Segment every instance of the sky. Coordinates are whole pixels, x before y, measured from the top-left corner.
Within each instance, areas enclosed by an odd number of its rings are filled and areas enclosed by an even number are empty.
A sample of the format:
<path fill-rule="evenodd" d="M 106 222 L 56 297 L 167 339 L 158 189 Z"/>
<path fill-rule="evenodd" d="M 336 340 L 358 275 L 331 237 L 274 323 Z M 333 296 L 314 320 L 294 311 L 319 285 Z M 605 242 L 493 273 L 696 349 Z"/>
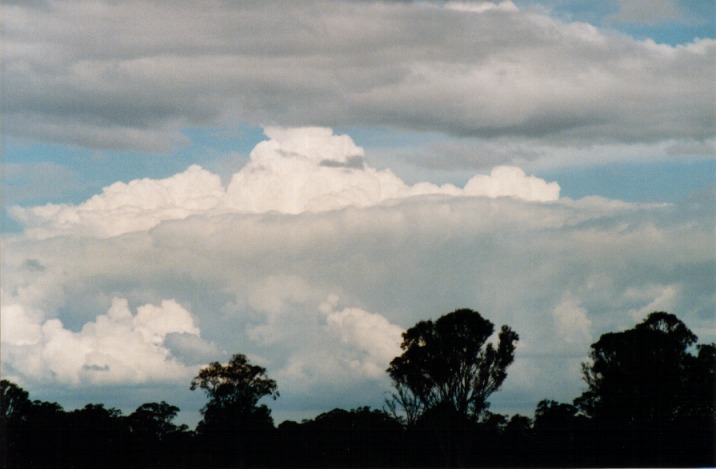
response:
<path fill-rule="evenodd" d="M 391 387 L 385 369 L 399 352 L 401 333 L 416 323 L 461 308 L 475 309 L 497 326 L 510 325 L 521 337 L 503 388 L 490 398 L 492 412 L 531 415 L 542 398 L 569 402 L 585 389 L 579 368 L 600 334 L 630 328 L 654 310 L 676 313 L 704 342 L 716 341 L 716 106 L 716 2 L 695 0 L 562 0 L 466 1 L 183 1 L 13 0 L 4 4 L 2 70 L 3 193 L 0 338 L 2 375 L 29 390 L 33 398 L 58 402 L 69 410 L 96 401 L 129 413 L 144 402 L 166 401 L 181 408 L 180 420 L 195 425 L 205 398 L 188 387 L 202 365 L 243 352 L 277 381 L 281 397 L 268 403 L 277 422 L 310 418 L 336 407 L 381 406 Z"/>

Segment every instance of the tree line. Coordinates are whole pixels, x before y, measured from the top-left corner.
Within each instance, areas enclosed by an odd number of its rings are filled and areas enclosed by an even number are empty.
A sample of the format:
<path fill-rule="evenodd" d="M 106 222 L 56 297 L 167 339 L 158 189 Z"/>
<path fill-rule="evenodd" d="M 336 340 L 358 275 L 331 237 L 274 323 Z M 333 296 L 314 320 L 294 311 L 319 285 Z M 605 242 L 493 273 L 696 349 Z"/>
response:
<path fill-rule="evenodd" d="M 392 360 L 387 371 L 394 387 L 383 408 L 335 409 L 302 422 L 286 421 L 275 427 L 269 407 L 260 401 L 279 397 L 277 383 L 268 377 L 265 369 L 251 363 L 244 354 L 234 354 L 226 364 L 215 362 L 203 367 L 189 385 L 192 390 L 204 391 L 207 401 L 196 429 L 173 423 L 180 409 L 163 401 L 143 404 L 128 416 L 101 404 L 88 404 L 79 410 L 65 411 L 59 404 L 30 399 L 28 392 L 10 381 L 0 380 L 0 456 L 3 468 L 48 467 L 66 468 L 125 467 L 337 467 L 622 466 L 716 466 L 716 344 L 697 344 L 697 337 L 673 314 L 655 311 L 630 330 L 604 334 L 592 346 L 581 370 L 586 390 L 569 404 L 546 399 L 539 402 L 532 417 L 490 413 L 488 398 L 501 388 L 520 336 L 508 326 L 502 326 L 493 343 L 494 325 L 474 310 L 460 309 L 434 320 L 420 321 L 404 333 L 399 356 Z"/>

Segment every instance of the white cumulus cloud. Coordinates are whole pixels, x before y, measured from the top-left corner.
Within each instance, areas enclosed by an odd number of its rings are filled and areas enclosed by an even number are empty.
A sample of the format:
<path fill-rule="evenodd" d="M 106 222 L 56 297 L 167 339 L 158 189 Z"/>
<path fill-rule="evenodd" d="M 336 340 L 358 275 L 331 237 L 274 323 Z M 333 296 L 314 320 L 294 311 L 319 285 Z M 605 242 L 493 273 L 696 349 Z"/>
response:
<path fill-rule="evenodd" d="M 592 338 L 591 331 L 592 323 L 588 316 L 587 311 L 581 304 L 580 300 L 576 297 L 569 293 L 565 293 L 560 302 L 552 311 L 558 333 L 561 338 L 568 343 L 578 343 L 583 346 L 587 346 Z"/>
<path fill-rule="evenodd" d="M 489 175 L 476 175 L 461 189 L 451 184 L 437 185 L 427 182 L 408 185 L 391 171 L 372 168 L 366 163 L 364 152 L 348 135 L 336 135 L 329 128 L 282 128 L 268 127 L 265 131 L 269 139 L 258 144 L 251 152 L 251 161 L 233 177 L 225 190 L 219 176 L 194 164 L 185 171 L 165 179 L 144 179 L 115 183 L 80 205 L 56 204 L 25 208 L 13 207 L 10 213 L 25 226 L 26 235 L 42 238 L 66 234 L 106 237 L 152 228 L 162 221 L 181 219 L 200 214 L 207 215 L 227 213 L 264 213 L 273 211 L 290 214 L 330 211 L 347 207 L 369 207 L 393 200 L 426 195 L 508 197 L 531 201 L 551 201 L 559 199 L 559 184 L 527 175 L 518 167 L 497 166 Z"/>
<path fill-rule="evenodd" d="M 196 213 L 204 213 L 216 206 L 224 196 L 224 190 L 219 177 L 194 164 L 183 172 L 162 180 L 150 179 L 134 180 L 128 183 L 117 182 L 105 188 L 103 192 L 76 206 L 67 204 L 51 204 L 29 208 L 14 207 L 11 212 L 27 229 L 27 235 L 41 237 L 71 233 L 98 236 L 111 236 L 127 232 L 143 230 L 153 227 L 161 220 L 184 218 Z"/>
<path fill-rule="evenodd" d="M 139 383 L 150 381 L 171 381 L 186 377 L 192 370 L 173 357 L 164 342 L 169 334 L 188 334 L 198 339 L 200 332 L 191 314 L 173 300 L 162 301 L 160 305 L 147 304 L 137 308 L 136 314 L 131 313 L 126 299 L 115 297 L 107 313 L 98 315 L 94 321 L 86 323 L 76 332 L 65 328 L 59 319 L 42 320 L 38 315 L 25 310 L 22 305 L 10 303 L 3 297 L 2 334 L 3 360 L 11 375 L 18 375 L 21 379 L 75 386 Z"/>
<path fill-rule="evenodd" d="M 388 365 L 392 359 L 400 354 L 401 335 L 403 331 L 399 326 L 390 323 L 384 316 L 357 308 L 346 308 L 339 311 L 330 311 L 326 319 L 327 331 L 339 338 L 343 346 L 354 348 L 361 352 L 362 357 L 353 359 L 349 363 L 352 368 L 356 368 L 371 377 L 379 377 L 383 376 Z"/>
<path fill-rule="evenodd" d="M 555 182 L 548 183 L 542 179 L 532 176 L 527 176 L 519 167 L 499 166 L 493 169 L 490 175 L 477 175 L 470 179 L 464 189 L 465 193 L 471 195 L 481 195 L 491 197 L 509 196 L 525 200 L 538 201 L 550 201 L 558 199 L 560 191 L 559 185 Z"/>

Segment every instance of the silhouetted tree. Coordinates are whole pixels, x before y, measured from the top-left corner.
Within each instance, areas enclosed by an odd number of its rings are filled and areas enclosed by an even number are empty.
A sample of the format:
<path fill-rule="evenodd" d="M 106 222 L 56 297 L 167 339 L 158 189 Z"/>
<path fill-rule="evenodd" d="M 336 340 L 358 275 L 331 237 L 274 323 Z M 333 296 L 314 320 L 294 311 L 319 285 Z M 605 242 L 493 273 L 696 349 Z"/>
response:
<path fill-rule="evenodd" d="M 126 418 L 131 432 L 131 453 L 136 464 L 154 467 L 175 467 L 182 457 L 188 457 L 188 453 L 190 441 L 190 434 L 186 425 L 177 425 L 172 422 L 179 412 L 179 408 L 162 401 L 158 403 L 144 403 Z"/>
<path fill-rule="evenodd" d="M 0 463 L 2 468 L 7 467 L 11 464 L 11 460 L 8 455 L 15 452 L 16 440 L 9 440 L 8 435 L 12 432 L 17 432 L 16 428 L 19 423 L 25 419 L 27 408 L 31 405 L 28 392 L 17 385 L 4 379 L 0 381 Z"/>
<path fill-rule="evenodd" d="M 507 326 L 502 326 L 497 346 L 486 342 L 494 332 L 494 325 L 474 310 L 461 309 L 445 315 L 436 320 L 421 321 L 403 333 L 402 355 L 392 360 L 387 371 L 392 379 L 395 390 L 388 403 L 391 408 L 404 410 L 409 424 L 413 422 L 426 410 L 443 406 L 450 407 L 460 414 L 475 419 L 487 406 L 487 398 L 500 387 L 507 375 L 506 370 L 513 360 L 518 335 Z"/>
<path fill-rule="evenodd" d="M 179 408 L 162 401 L 159 403 L 146 403 L 141 405 L 131 414 L 127 418 L 130 428 L 133 433 L 142 434 L 151 439 L 160 441 L 164 439 L 170 434 L 178 430 L 178 427 L 172 422 L 179 412 Z"/>
<path fill-rule="evenodd" d="M 682 415 L 703 418 L 716 418 L 716 344 L 701 344 L 697 345 L 697 349 L 698 353 L 696 357 L 688 371 L 688 379 L 689 386 L 685 399 L 685 403 L 681 411 Z"/>
<path fill-rule="evenodd" d="M 17 463 L 15 467 L 63 467 L 71 463 L 68 450 L 68 443 L 70 436 L 66 430 L 68 423 L 68 415 L 58 403 L 35 400 L 27 407 L 23 420 L 9 433 L 14 445 L 14 454 L 13 460 Z"/>
<path fill-rule="evenodd" d="M 75 410 L 67 414 L 65 430 L 67 434 L 65 441 L 66 459 L 72 467 L 92 468 L 101 467 L 127 467 L 129 455 L 129 428 L 121 412 L 114 408 L 106 408 L 101 404 L 88 404 L 81 409 Z"/>
<path fill-rule="evenodd" d="M 538 403 L 535 411 L 534 430 L 538 451 L 534 458 L 535 462 L 549 466 L 579 466 L 589 461 L 585 451 L 585 444 L 593 444 L 593 441 L 583 441 L 584 430 L 586 425 L 586 418 L 579 414 L 578 408 L 571 404 L 557 402 L 553 400 L 543 400 Z"/>
<path fill-rule="evenodd" d="M 31 404 L 29 397 L 29 393 L 14 383 L 4 379 L 0 381 L 0 418 L 10 420 L 15 419 L 15 420 L 24 418 L 25 413 Z"/>
<path fill-rule="evenodd" d="M 39 467 L 65 468 L 186 467 L 196 467 L 200 465 L 199 461 L 192 462 L 192 437 L 186 425 L 175 426 L 172 422 L 179 409 L 164 402 L 144 404 L 128 417 L 124 417 L 120 411 L 100 404 L 89 404 L 80 409 L 66 413 L 58 403 L 35 400 L 30 402 L 28 393 L 13 383 L 4 380 L 0 385 L 2 401 L 1 417 L 8 425 L 2 428 L 2 436 L 8 444 L 2 449 L 2 468 L 20 468 Z"/>
<path fill-rule="evenodd" d="M 196 429 L 210 447 L 206 449 L 210 455 L 216 455 L 220 464 L 228 463 L 243 465 L 264 457 L 268 449 L 273 428 L 273 422 L 270 411 L 266 405 L 258 405 L 259 400 L 265 397 L 278 398 L 277 383 L 268 377 L 264 368 L 251 364 L 243 354 L 234 354 L 226 365 L 214 362 L 203 368 L 191 383 L 191 390 L 199 388 L 205 392 L 209 400 L 202 410 L 203 418 Z"/>
<path fill-rule="evenodd" d="M 496 346 L 487 342 L 494 332 L 494 325 L 475 311 L 460 308 L 435 320 L 421 321 L 403 333 L 402 355 L 392 360 L 387 371 L 391 377 L 395 391 L 387 402 L 388 408 L 395 414 L 404 411 L 408 425 L 422 421 L 422 427 L 432 427 L 446 461 L 452 464 L 459 464 L 463 454 L 463 442 L 474 429 L 474 424 L 488 405 L 487 398 L 500 387 L 506 377 L 506 369 L 512 363 L 518 335 L 507 326 L 502 326 Z"/>
<path fill-rule="evenodd" d="M 591 348 L 590 361 L 583 364 L 583 377 L 589 388 L 575 402 L 579 409 L 592 419 L 593 432 L 599 436 L 602 446 L 601 450 L 618 459 L 602 461 L 606 464 L 634 465 L 647 464 L 714 464 L 714 367 L 714 345 L 701 345 L 697 357 L 691 353 L 697 338 L 682 321 L 672 314 L 654 311 L 632 329 L 622 332 L 604 334 Z"/>
<path fill-rule="evenodd" d="M 318 415 L 315 419 L 306 420 L 301 423 L 291 422 L 283 422 L 278 429 L 280 459 L 276 461 L 280 466 L 293 467 L 297 466 L 320 467 L 374 467 L 397 466 L 402 462 L 402 426 L 397 420 L 385 412 L 364 407 L 351 410 L 337 409 Z"/>
<path fill-rule="evenodd" d="M 483 465 L 499 465 L 503 453 L 502 440 L 503 434 L 508 424 L 508 420 L 507 416 L 488 411 L 484 411 L 481 418 L 474 431 L 470 440 L 471 446 L 469 451 L 470 457 L 467 463 Z"/>
<path fill-rule="evenodd" d="M 532 419 L 522 415 L 516 414 L 511 417 L 504 428 L 502 440 L 502 455 L 501 464 L 510 467 L 523 467 L 531 464 L 535 465 L 535 449 L 533 423 Z"/>
<path fill-rule="evenodd" d="M 0 385 L 0 437 L 3 441 L 0 449 L 1 467 L 62 467 L 66 465 L 66 415 L 61 406 L 56 403 L 45 402 L 37 400 L 31 402 L 28 392 L 15 384 L 7 380 L 1 380 Z"/>
<path fill-rule="evenodd" d="M 528 465 L 534 463 L 532 439 L 532 421 L 527 417 L 520 415 L 507 416 L 486 411 L 477 425 L 475 434 L 470 442 L 469 457 L 466 462 L 473 466 L 507 466 L 511 467 Z"/>

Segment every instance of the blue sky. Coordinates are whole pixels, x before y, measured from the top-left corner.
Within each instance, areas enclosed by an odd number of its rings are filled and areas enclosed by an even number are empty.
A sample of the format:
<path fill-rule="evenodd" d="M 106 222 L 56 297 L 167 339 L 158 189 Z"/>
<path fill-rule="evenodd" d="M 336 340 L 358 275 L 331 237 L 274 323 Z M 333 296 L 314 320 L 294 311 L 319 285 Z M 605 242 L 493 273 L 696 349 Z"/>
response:
<path fill-rule="evenodd" d="M 716 281 L 713 237 L 716 164 L 714 65 L 716 61 L 716 2 L 688 0 L 393 2 L 364 1 L 226 4 L 218 1 L 179 2 L 169 11 L 149 1 L 87 2 L 9 2 L 4 11 L 3 98 L 3 372 L 42 398 L 70 407 L 97 400 L 129 410 L 156 395 L 183 408 L 186 421 L 197 421 L 200 402 L 186 388 L 193 369 L 236 352 L 247 353 L 277 378 L 283 397 L 274 404 L 277 419 L 309 417 L 336 406 L 379 405 L 389 386 L 384 372 L 400 332 L 418 320 L 467 306 L 525 333 L 512 376 L 494 402 L 495 411 L 530 413 L 540 398 L 571 399 L 580 391 L 579 364 L 601 332 L 629 326 L 656 307 L 681 315 L 703 340 L 715 339 L 713 291 Z M 125 357 L 114 349 L 121 340 L 131 345 Z M 80 358 L 54 353 L 57 348 L 78 351 Z"/>
<path fill-rule="evenodd" d="M 650 39 L 656 42 L 674 45 L 688 43 L 697 38 L 712 38 L 714 34 L 714 19 L 716 15 L 716 6 L 714 2 L 694 0 L 674 1 L 633 1 L 577 2 L 568 0 L 540 1 L 524 0 L 515 3 L 523 7 L 546 7 L 555 15 L 569 21 L 584 21 L 602 28 L 615 30 L 639 39 Z"/>

